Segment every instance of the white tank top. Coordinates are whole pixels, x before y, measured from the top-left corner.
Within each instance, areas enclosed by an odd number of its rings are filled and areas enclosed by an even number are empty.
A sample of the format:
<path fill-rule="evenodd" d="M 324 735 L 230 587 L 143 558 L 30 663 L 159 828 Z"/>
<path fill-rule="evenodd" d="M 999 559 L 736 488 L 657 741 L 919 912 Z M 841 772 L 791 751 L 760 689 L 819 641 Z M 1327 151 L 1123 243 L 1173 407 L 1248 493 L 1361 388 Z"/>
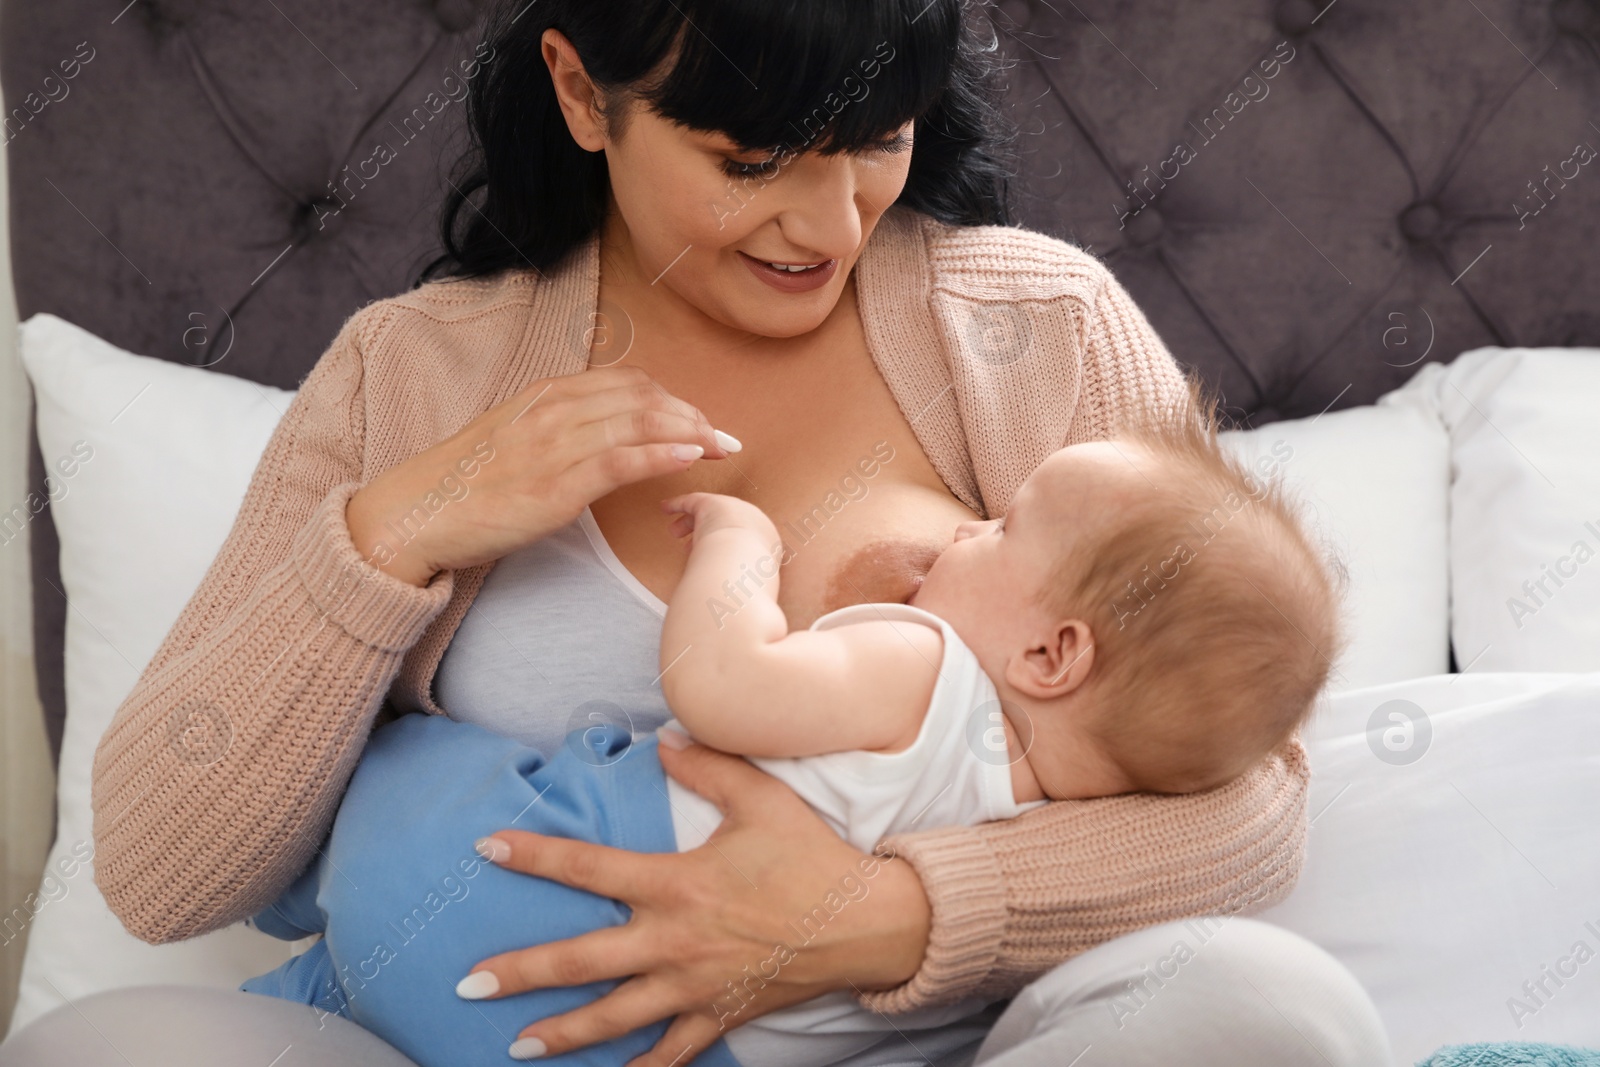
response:
<path fill-rule="evenodd" d="M 637 734 L 652 731 L 671 717 L 659 683 L 659 642 L 667 605 L 636 580 L 614 555 L 587 507 L 577 520 L 537 542 L 505 556 L 492 567 L 439 664 L 433 684 L 435 699 L 451 718 L 471 722 L 554 756 L 564 737 L 573 730 L 609 722 Z"/>

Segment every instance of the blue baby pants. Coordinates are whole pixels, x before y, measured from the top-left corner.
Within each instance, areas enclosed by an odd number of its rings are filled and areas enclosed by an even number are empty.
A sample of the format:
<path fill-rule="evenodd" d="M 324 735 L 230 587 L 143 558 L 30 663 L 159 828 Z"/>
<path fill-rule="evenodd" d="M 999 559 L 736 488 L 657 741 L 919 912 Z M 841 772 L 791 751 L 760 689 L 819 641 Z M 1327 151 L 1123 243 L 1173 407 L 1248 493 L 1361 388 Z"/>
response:
<path fill-rule="evenodd" d="M 473 849 L 475 839 L 503 829 L 520 829 L 642 852 L 675 852 L 676 842 L 654 736 L 636 740 L 612 725 L 574 731 L 554 758 L 483 728 L 439 716 L 411 713 L 372 732 L 326 841 L 311 865 L 278 900 L 250 920 L 263 932 L 291 941 L 319 932 L 325 936 L 308 951 L 242 986 L 243 990 L 297 1001 L 320 1013 L 343 1015 L 375 1033 L 423 1067 L 506 1064 L 508 1047 L 526 1025 L 591 1002 L 619 983 L 606 981 L 479 1001 L 457 998 L 453 988 L 479 959 L 627 922 L 630 912 L 624 904 L 485 862 Z M 616 1067 L 651 1048 L 666 1030 L 664 1021 L 603 1044 L 540 1061 L 563 1067 Z M 739 1067 L 722 1040 L 696 1058 L 696 1067 Z"/>

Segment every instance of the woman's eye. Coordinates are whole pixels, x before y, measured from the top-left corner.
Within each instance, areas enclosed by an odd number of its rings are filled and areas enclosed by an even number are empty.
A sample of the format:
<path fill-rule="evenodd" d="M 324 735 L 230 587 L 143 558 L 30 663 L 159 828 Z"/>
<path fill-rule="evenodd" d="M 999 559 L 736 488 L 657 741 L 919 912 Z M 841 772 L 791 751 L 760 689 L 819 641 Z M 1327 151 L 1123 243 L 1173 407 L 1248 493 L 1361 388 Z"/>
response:
<path fill-rule="evenodd" d="M 770 179 L 777 176 L 773 166 L 779 156 L 775 154 L 760 162 L 748 163 L 727 159 L 722 162 L 721 169 L 729 178 L 753 178 L 758 177 Z M 869 147 L 868 151 L 891 155 L 906 151 L 912 147 L 912 139 L 902 130 L 887 140 L 879 142 Z"/>
<path fill-rule="evenodd" d="M 775 155 L 765 160 L 754 163 L 745 163 L 732 160 L 724 160 L 721 167 L 725 174 L 731 178 L 772 177 L 770 170 L 777 157 Z"/>
<path fill-rule="evenodd" d="M 874 150 L 887 154 L 895 154 L 909 149 L 912 145 L 912 140 L 902 131 L 886 141 L 880 142 L 874 146 Z"/>

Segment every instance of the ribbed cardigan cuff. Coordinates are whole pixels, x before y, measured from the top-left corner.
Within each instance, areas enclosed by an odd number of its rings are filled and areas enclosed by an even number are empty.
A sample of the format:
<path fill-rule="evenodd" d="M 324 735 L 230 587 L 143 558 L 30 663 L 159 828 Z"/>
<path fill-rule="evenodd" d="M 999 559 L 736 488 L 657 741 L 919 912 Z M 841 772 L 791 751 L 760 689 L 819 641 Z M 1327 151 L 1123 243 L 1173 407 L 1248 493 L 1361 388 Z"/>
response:
<path fill-rule="evenodd" d="M 418 587 L 382 571 L 366 560 L 354 546 L 346 520 L 346 506 L 362 483 L 347 481 L 332 488 L 293 541 L 290 558 L 312 601 L 353 638 L 379 650 L 402 653 L 409 649 L 448 602 L 453 588 L 453 571 L 441 571 L 426 587 Z"/>
<path fill-rule="evenodd" d="M 893 989 L 859 993 L 857 1000 L 865 1009 L 884 1014 L 903 1013 L 960 1000 L 982 990 L 993 972 L 1006 931 L 1008 913 L 1006 884 L 999 862 L 985 838 L 965 827 L 886 838 L 884 843 L 916 870 L 929 900 L 932 916 L 930 939 L 921 968 L 909 981 Z"/>

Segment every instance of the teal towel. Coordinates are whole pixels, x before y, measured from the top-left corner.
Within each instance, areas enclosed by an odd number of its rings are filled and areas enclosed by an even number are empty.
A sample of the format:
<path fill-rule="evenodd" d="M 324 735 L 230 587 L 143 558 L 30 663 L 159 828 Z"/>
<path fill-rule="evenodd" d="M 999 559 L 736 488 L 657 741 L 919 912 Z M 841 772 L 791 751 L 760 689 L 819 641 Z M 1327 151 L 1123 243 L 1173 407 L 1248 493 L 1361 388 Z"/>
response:
<path fill-rule="evenodd" d="M 1418 1063 L 1415 1067 L 1600 1067 L 1600 1050 L 1518 1042 L 1514 1043 L 1448 1046 L 1440 1049 L 1427 1059 Z"/>

